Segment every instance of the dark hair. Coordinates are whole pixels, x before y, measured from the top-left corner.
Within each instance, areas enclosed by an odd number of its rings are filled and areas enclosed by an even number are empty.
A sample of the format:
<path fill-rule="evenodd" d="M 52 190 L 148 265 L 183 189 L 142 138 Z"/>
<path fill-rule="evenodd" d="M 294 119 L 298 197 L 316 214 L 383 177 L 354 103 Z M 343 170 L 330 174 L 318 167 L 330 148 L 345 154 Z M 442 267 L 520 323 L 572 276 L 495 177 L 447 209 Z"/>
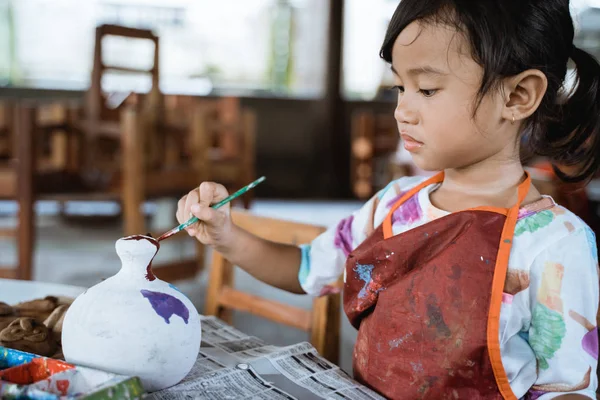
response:
<path fill-rule="evenodd" d="M 527 120 L 523 130 L 524 150 L 539 156 L 545 157 L 562 166 L 575 166 L 576 173 L 567 174 L 555 167 L 558 176 L 565 181 L 576 182 L 592 178 L 600 164 L 600 64 L 593 56 L 573 45 L 574 31 L 568 0 L 401 0 L 389 24 L 380 53 L 381 58 L 392 63 L 392 49 L 397 37 L 412 21 L 447 25 L 455 28 L 467 38 L 473 59 L 483 67 L 484 72 L 477 100 L 477 106 L 489 90 L 497 88 L 503 78 L 513 76 L 529 69 L 537 69 L 544 73 L 548 82 L 547 90 L 537 111 Z M 574 62 L 577 74 L 575 85 L 571 93 L 563 93 L 569 58 Z"/>

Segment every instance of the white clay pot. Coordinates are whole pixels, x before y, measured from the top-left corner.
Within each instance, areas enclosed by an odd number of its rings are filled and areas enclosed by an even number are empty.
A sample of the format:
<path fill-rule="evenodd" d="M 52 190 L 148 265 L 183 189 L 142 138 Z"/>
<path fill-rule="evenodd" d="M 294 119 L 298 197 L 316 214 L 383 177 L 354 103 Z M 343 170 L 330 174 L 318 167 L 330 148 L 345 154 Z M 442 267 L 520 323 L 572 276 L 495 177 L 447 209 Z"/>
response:
<path fill-rule="evenodd" d="M 62 335 L 63 352 L 67 362 L 120 374 L 139 377 L 146 391 L 151 392 L 175 385 L 187 375 L 196 361 L 201 341 L 201 325 L 199 316 L 191 301 L 172 285 L 157 278 L 152 274 L 151 263 L 160 245 L 155 239 L 145 236 L 132 236 L 119 239 L 116 243 L 116 250 L 122 262 L 121 270 L 117 274 L 94 286 L 79 296 L 69 308 L 64 319 Z"/>

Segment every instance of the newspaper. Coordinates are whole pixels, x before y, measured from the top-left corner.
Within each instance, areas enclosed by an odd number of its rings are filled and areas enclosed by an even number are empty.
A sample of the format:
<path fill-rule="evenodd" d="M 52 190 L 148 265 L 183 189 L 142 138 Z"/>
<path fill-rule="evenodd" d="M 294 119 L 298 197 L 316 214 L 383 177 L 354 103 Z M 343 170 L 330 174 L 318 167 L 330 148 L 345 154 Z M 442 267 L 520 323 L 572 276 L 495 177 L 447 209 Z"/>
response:
<path fill-rule="evenodd" d="M 148 399 L 167 400 L 208 399 L 220 400 L 225 399 L 297 399 L 301 400 L 324 399 L 344 399 L 371 400 L 384 398 L 353 380 L 337 366 L 322 358 L 310 343 L 301 343 L 285 347 L 271 346 L 256 337 L 249 336 L 233 328 L 217 318 L 202 316 L 202 341 L 197 361 L 187 377 L 177 385 L 148 395 Z"/>

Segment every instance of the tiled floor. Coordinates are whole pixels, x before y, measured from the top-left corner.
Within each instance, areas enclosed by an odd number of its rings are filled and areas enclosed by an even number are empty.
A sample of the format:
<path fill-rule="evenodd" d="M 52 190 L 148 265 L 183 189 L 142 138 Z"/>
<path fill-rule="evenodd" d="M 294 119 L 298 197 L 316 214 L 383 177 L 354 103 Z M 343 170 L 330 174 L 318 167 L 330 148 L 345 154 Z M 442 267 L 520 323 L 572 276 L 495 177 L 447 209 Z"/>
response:
<path fill-rule="evenodd" d="M 115 219 L 91 223 L 89 219 L 66 220 L 55 215 L 56 205 L 44 203 L 38 206 L 37 235 L 35 262 L 35 280 L 49 282 L 56 282 L 89 287 L 116 273 L 120 267 L 120 262 L 114 251 L 114 242 L 122 235 L 119 221 Z M 254 203 L 253 210 L 257 214 L 331 226 L 360 206 L 359 202 L 312 202 L 260 201 Z M 239 329 L 262 338 L 268 342 L 281 345 L 300 342 L 308 339 L 304 333 L 247 315 L 235 315 L 234 325 Z M 305 296 L 292 295 L 267 286 L 238 270 L 236 274 L 236 282 L 239 287 L 250 292 L 298 306 L 309 307 L 312 300 Z M 164 261 L 192 254 L 194 247 L 192 240 L 181 234 L 183 240 L 164 243 L 154 262 L 156 266 Z M 206 279 L 206 269 L 194 281 L 177 282 L 178 287 L 193 301 L 199 311 L 203 310 Z M 341 357 L 341 367 L 347 371 L 351 370 L 352 351 L 356 333 L 342 314 Z M 153 231 L 167 230 L 175 222 L 171 219 L 174 212 L 172 204 L 163 202 L 152 208 L 155 212 L 151 222 Z M 12 241 L 2 240 L 0 244 L 0 265 L 13 264 L 16 259 L 16 250 Z M 0 202 L 0 215 L 11 211 L 14 205 Z M 0 224 L 11 224 L 15 221 L 10 217 L 0 217 Z M 90 211 L 88 204 L 78 206 L 78 212 Z M 102 211 L 113 212 L 112 206 L 105 206 Z"/>

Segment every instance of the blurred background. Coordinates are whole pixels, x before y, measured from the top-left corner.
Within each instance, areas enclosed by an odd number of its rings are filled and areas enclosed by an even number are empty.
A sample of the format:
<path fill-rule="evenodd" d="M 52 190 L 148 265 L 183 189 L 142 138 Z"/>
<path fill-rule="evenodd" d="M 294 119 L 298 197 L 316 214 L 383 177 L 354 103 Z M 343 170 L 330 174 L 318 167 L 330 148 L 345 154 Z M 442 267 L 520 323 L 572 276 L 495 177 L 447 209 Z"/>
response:
<path fill-rule="evenodd" d="M 378 56 L 386 26 L 399 0 L 0 0 L 0 265 L 0 277 L 30 279 L 89 287 L 117 272 L 120 264 L 114 253 L 114 241 L 124 235 L 148 232 L 160 233 L 174 226 L 175 201 L 204 180 L 216 180 L 235 191 L 263 174 L 268 179 L 236 206 L 260 215 L 327 227 L 335 225 L 393 178 L 424 173 L 416 169 L 400 146 L 392 113 L 396 98 L 388 89 L 392 84 L 389 68 Z M 177 282 L 202 313 L 213 255 L 183 235 L 164 246 L 156 260 L 158 277 Z M 529 167 L 540 188 L 579 215 L 595 229 L 600 191 L 595 180 L 585 188 L 558 184 L 545 160 L 534 160 Z M 571 1 L 577 29 L 576 44 L 600 57 L 600 1 L 594 0 Z M 238 316 L 236 327 L 279 345 L 307 339 L 306 335 Z M 243 273 L 236 272 L 237 285 L 251 292 L 310 309 L 310 299 L 289 296 L 261 285 Z M 342 317 L 341 364 L 348 371 L 355 332 Z"/>

